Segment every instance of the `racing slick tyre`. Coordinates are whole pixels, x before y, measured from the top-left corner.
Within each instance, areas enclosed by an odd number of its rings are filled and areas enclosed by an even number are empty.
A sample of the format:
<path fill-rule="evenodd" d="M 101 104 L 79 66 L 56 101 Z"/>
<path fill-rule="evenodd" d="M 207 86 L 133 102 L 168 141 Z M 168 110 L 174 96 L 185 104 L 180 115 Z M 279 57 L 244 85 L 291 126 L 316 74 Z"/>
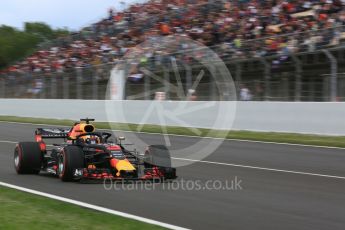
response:
<path fill-rule="evenodd" d="M 78 169 L 84 168 L 85 163 L 84 162 L 84 154 L 81 148 L 76 146 L 66 146 L 58 158 L 58 167 L 59 177 L 61 180 L 66 182 L 75 180 L 75 170 Z"/>
<path fill-rule="evenodd" d="M 38 142 L 19 142 L 16 146 L 14 152 L 14 165 L 17 173 L 20 174 L 37 174 L 40 172 L 42 165 L 43 160 L 43 156 Z"/>
<path fill-rule="evenodd" d="M 166 179 L 175 179 L 176 177 L 176 169 L 171 167 L 171 158 L 170 153 L 168 149 L 165 145 L 151 145 L 146 149 L 145 154 L 144 164 L 145 168 L 150 168 L 157 167 L 163 172 L 165 180 Z"/>

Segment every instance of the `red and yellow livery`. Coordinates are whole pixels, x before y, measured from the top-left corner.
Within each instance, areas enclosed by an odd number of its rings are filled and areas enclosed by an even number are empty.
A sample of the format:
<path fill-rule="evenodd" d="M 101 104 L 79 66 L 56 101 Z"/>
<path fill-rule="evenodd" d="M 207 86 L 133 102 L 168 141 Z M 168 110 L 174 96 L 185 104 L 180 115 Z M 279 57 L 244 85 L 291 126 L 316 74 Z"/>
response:
<path fill-rule="evenodd" d="M 162 145 L 156 145 L 148 146 L 144 152 L 131 151 L 125 148 L 125 144 L 122 143 L 123 137 L 113 138 L 112 134 L 107 132 L 96 132 L 94 125 L 89 123 L 94 119 L 81 119 L 81 121 L 74 124 L 71 129 L 53 128 L 54 129 L 38 128 L 35 132 L 35 142 L 21 142 L 16 145 L 14 153 L 14 162 L 15 168 L 18 174 L 37 174 L 43 171 L 56 175 L 63 181 L 70 181 L 86 179 L 111 179 L 115 180 L 122 179 L 172 179 L 176 178 L 176 169 L 171 167 L 170 153 L 166 147 Z M 52 148 L 48 148 L 44 140 L 50 138 L 62 138 L 66 141 L 60 144 L 54 144 Z M 109 141 L 112 137 L 114 141 Z"/>

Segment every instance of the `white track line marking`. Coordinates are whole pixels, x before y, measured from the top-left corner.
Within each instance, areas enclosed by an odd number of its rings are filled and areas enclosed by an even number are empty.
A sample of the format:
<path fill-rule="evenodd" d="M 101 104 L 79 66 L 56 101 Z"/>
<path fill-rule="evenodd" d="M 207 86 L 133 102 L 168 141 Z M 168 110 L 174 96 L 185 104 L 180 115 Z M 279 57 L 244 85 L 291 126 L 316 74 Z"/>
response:
<path fill-rule="evenodd" d="M 5 143 L 12 144 L 16 144 L 19 142 L 12 141 L 0 140 L 0 143 Z M 50 145 L 48 144 L 46 145 L 50 147 L 54 146 L 55 145 Z"/>
<path fill-rule="evenodd" d="M 5 143 L 12 144 L 16 144 L 19 142 L 10 141 L 0 140 L 0 143 Z"/>
<path fill-rule="evenodd" d="M 314 145 L 302 144 L 287 143 L 281 142 L 260 141 L 253 140 L 237 139 L 229 139 L 210 137 L 203 137 L 193 136 L 174 134 L 166 134 L 169 136 L 186 137 L 190 138 L 211 139 L 228 141 L 241 142 L 255 143 L 268 144 L 280 145 L 295 146 L 306 147 L 317 148 L 336 149 L 340 149 L 344 151 L 345 147 L 341 147 L 323 146 Z M 67 127 L 69 126 L 61 125 L 57 125 L 41 124 L 18 122 L 0 121 L 0 123 L 9 123 L 26 125 L 41 126 L 63 127 Z M 103 129 L 99 129 L 97 130 L 113 131 L 144 134 L 151 135 L 162 135 L 162 133 L 158 133 L 140 132 L 133 131 L 115 130 Z"/>
<path fill-rule="evenodd" d="M 262 167 L 245 165 L 235 164 L 218 162 L 206 161 L 193 159 L 183 158 L 178 158 L 172 157 L 172 159 L 184 161 L 189 161 L 197 163 L 203 163 L 210 164 L 227 166 L 236 167 L 253 169 L 260 170 L 270 171 L 275 172 L 279 172 L 295 174 L 304 175 L 314 176 L 330 178 L 345 179 L 345 177 L 332 175 L 322 174 L 314 173 L 302 172 L 300 171 L 286 170 L 271 168 Z M 0 143 L 6 143 L 15 144 L 18 142 L 6 141 L 1 141 L 0 139 Z M 49 145 L 47 146 L 51 146 L 53 145 Z"/>
<path fill-rule="evenodd" d="M 76 205 L 82 207 L 87 208 L 98 211 L 131 219 L 150 224 L 159 226 L 170 229 L 177 230 L 183 230 L 187 229 L 177 226 L 161 222 L 146 218 L 126 213 L 98 206 L 71 199 L 58 196 L 47 193 L 42 192 L 14 185 L 2 182 L 0 182 L 0 186 L 2 186 L 10 188 L 29 193 L 45 197 L 64 202 Z"/>
<path fill-rule="evenodd" d="M 215 162 L 199 160 L 192 159 L 178 158 L 174 158 L 172 159 L 184 161 L 189 161 L 193 162 L 210 164 L 221 165 L 234 167 L 247 168 L 252 169 L 269 171 L 278 172 L 289 173 L 294 174 L 305 175 L 323 177 L 330 178 L 345 179 L 345 177 L 332 175 L 321 174 L 304 172 L 288 170 L 285 170 L 270 168 L 261 167 L 244 165 L 235 164 L 227 163 Z"/>

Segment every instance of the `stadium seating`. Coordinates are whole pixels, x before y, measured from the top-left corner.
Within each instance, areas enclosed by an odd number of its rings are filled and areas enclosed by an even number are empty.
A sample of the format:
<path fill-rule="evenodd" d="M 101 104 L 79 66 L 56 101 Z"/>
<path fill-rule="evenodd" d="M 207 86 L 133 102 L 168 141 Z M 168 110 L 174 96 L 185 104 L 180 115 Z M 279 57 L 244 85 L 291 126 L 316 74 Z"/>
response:
<path fill-rule="evenodd" d="M 216 51 L 223 59 L 246 58 L 274 55 L 288 55 L 293 53 L 337 46 L 345 40 L 345 21 L 344 0 L 236 0 L 231 1 L 187 0 L 152 0 L 142 4 L 134 4 L 121 13 L 110 10 L 108 16 L 73 35 L 67 38 L 61 38 L 39 50 L 21 62 L 6 70 L 12 72 L 30 72 L 34 73 L 65 72 L 72 68 L 79 67 L 84 67 L 106 63 L 116 62 L 131 48 L 142 42 L 150 36 L 177 34 L 184 34 Z"/>

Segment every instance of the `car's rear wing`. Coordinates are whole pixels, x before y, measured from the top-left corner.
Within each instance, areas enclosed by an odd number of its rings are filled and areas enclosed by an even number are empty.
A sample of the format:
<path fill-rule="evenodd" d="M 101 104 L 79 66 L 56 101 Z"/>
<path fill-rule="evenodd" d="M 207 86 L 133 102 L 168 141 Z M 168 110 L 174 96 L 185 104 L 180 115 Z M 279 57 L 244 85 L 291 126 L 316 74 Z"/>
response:
<path fill-rule="evenodd" d="M 67 138 L 70 131 L 70 129 L 54 128 L 37 128 L 34 135 L 39 136 L 42 138 Z"/>

